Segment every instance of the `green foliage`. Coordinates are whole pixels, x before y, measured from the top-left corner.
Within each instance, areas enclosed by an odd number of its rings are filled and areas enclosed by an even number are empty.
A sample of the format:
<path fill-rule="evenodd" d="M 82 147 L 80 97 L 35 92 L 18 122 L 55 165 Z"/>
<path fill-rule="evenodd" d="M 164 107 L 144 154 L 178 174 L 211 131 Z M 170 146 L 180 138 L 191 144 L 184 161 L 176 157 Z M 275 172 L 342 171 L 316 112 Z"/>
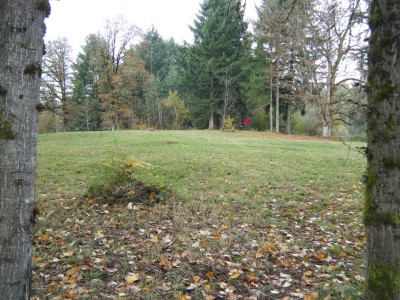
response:
<path fill-rule="evenodd" d="M 40 133 L 44 133 L 55 132 L 56 130 L 56 117 L 54 113 L 53 112 L 45 111 L 39 115 L 38 132 Z"/>
<path fill-rule="evenodd" d="M 269 127 L 269 117 L 265 112 L 264 108 L 262 107 L 258 107 L 253 113 L 251 119 L 251 120 L 247 126 L 245 126 L 245 130 L 248 126 L 250 129 L 254 129 L 260 131 L 265 131 L 270 128 Z"/>
<path fill-rule="evenodd" d="M 194 120 L 207 120 L 212 113 L 217 113 L 221 108 L 224 93 L 226 89 L 224 78 L 228 77 L 232 82 L 230 88 L 234 89 L 239 97 L 235 104 L 236 107 L 240 106 L 242 99 L 239 88 L 239 82 L 246 81 L 247 77 L 244 71 L 244 64 L 247 60 L 249 53 L 249 46 L 246 42 L 248 39 L 247 24 L 242 19 L 243 8 L 240 0 L 234 2 L 227 0 L 220 1 L 214 0 L 202 2 L 200 13 L 194 25 L 191 29 L 194 35 L 194 44 L 186 50 L 185 80 L 186 90 L 195 97 L 190 98 L 190 105 Z"/>
<path fill-rule="evenodd" d="M 176 129 L 180 129 L 184 128 L 184 124 L 190 120 L 190 116 L 189 111 L 185 106 L 184 101 L 180 97 L 177 91 L 169 92 L 169 96 L 164 100 L 161 103 L 164 109 L 163 112 L 163 118 L 166 128 Z"/>
<path fill-rule="evenodd" d="M 223 131 L 229 132 L 233 132 L 236 131 L 235 125 L 234 124 L 235 120 L 229 116 L 228 115 L 225 119 L 221 129 Z"/>
<path fill-rule="evenodd" d="M 122 159 L 115 157 L 96 171 L 96 175 L 93 182 L 86 193 L 86 197 L 89 202 L 95 202 L 111 204 L 120 203 L 139 203 L 148 205 L 158 203 L 168 197 L 170 197 L 169 193 L 163 188 L 159 186 L 146 184 L 146 183 L 136 180 L 134 174 L 135 168 L 144 167 L 142 162 L 132 159 Z"/>

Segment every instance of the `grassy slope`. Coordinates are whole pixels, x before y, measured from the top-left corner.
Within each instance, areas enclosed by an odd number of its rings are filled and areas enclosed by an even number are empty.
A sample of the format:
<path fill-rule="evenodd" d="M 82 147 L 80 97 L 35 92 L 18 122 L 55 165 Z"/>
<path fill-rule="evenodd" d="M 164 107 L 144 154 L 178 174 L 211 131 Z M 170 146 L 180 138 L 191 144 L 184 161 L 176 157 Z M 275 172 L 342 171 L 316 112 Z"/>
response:
<path fill-rule="evenodd" d="M 362 193 L 360 183 L 366 160 L 357 151 L 337 142 L 287 139 L 279 136 L 247 132 L 227 133 L 204 131 L 167 131 L 161 132 L 126 131 L 122 132 L 71 133 L 39 135 L 37 197 L 43 213 L 37 226 L 35 262 L 35 293 L 39 296 L 91 298 L 95 295 L 113 295 L 149 299 L 161 299 L 191 296 L 193 300 L 220 296 L 241 297 L 256 295 L 261 299 L 290 297 L 294 298 L 318 292 L 320 297 L 330 294 L 337 298 L 356 293 L 362 284 L 363 234 L 360 222 Z M 133 213 L 122 206 L 105 209 L 98 205 L 75 207 L 74 202 L 97 177 L 102 165 L 114 158 L 133 159 L 146 163 L 144 167 L 134 169 L 139 179 L 166 186 L 175 192 L 178 200 L 151 208 L 141 207 Z M 94 264 L 93 250 L 108 244 L 103 256 L 109 265 L 119 265 L 117 274 L 109 271 L 113 267 Z M 94 234 L 100 230 L 105 235 L 102 246 L 97 245 Z M 125 249 L 118 263 L 112 258 L 119 246 Z M 141 279 L 132 283 L 125 282 L 128 274 L 137 274 Z M 164 258 L 168 262 L 179 261 L 178 265 L 170 268 L 162 263 Z M 128 251 L 126 239 L 139 245 Z M 117 242 L 112 239 L 113 234 L 121 237 Z M 84 240 L 83 244 L 77 247 L 77 240 Z M 113 222 L 121 223 L 117 231 Z M 169 237 L 173 237 L 173 243 L 168 246 Z M 48 279 L 43 282 L 40 273 Z M 75 266 L 77 272 L 70 271 Z M 77 276 L 65 275 L 69 272 Z"/>

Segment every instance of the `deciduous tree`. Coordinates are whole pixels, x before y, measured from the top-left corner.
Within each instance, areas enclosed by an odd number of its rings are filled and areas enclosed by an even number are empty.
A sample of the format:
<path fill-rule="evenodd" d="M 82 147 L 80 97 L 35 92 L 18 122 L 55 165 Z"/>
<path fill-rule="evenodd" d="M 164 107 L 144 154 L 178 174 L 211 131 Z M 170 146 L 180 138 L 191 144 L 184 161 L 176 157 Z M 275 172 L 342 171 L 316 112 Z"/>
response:
<path fill-rule="evenodd" d="M 64 131 L 68 129 L 68 116 L 67 112 L 71 93 L 71 71 L 70 67 L 72 62 L 71 58 L 72 48 L 68 41 L 68 39 L 64 37 L 60 37 L 52 41 L 49 41 L 46 46 L 46 53 L 43 59 L 43 64 L 42 97 L 42 101 L 56 109 L 55 112 L 61 116 L 62 124 L 61 130 Z"/>
<path fill-rule="evenodd" d="M 31 280 L 32 229 L 34 202 L 38 113 L 41 108 L 39 100 L 39 89 L 42 70 L 41 65 L 44 45 L 43 38 L 45 30 L 44 20 L 50 13 L 50 3 L 46 0 L 0 0 L 0 153 L 0 294 L 2 299 L 29 299 Z"/>

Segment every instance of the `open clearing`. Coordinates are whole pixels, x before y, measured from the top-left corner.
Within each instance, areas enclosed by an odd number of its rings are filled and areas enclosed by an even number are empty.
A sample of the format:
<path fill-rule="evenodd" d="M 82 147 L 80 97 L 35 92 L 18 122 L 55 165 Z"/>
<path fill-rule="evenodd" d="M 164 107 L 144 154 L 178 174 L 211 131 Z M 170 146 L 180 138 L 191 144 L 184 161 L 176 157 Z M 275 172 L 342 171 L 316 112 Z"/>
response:
<path fill-rule="evenodd" d="M 116 132 L 66 133 L 39 135 L 37 183 L 37 202 L 40 212 L 35 228 L 33 261 L 34 299 L 308 299 L 358 299 L 363 288 L 365 238 L 362 223 L 363 175 L 366 161 L 358 149 L 363 143 L 353 143 L 350 147 L 340 142 L 248 132 L 227 133 L 216 131 L 122 131 Z M 120 201 L 109 204 L 84 196 L 90 185 L 106 180 L 112 167 L 126 165 L 138 180 L 169 191 L 174 195 L 152 205 Z"/>

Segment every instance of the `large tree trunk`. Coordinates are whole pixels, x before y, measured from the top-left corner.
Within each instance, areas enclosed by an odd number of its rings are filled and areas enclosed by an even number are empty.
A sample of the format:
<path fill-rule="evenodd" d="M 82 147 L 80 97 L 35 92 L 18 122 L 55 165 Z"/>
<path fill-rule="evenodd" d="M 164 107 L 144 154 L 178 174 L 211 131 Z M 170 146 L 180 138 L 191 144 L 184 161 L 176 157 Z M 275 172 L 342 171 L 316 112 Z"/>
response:
<path fill-rule="evenodd" d="M 368 101 L 369 109 L 367 134 L 368 138 L 368 147 L 367 156 L 368 160 L 367 171 L 368 178 L 365 196 L 364 222 L 366 226 L 367 248 L 366 299 L 400 299 L 400 142 L 400 57 L 399 53 L 400 41 L 400 6 L 398 1 L 376 0 L 371 2 L 371 10 L 370 21 L 371 33 L 369 53 Z"/>
<path fill-rule="evenodd" d="M 41 63 L 43 51 L 44 19 L 50 12 L 50 6 L 48 0 L 0 0 L 0 149 L 0 291 L 1 299 L 29 299 L 31 275 L 31 259 L 32 225 L 31 218 L 33 210 L 36 164 L 36 155 L 38 112 L 36 108 L 39 103 L 39 91 L 41 71 Z"/>

